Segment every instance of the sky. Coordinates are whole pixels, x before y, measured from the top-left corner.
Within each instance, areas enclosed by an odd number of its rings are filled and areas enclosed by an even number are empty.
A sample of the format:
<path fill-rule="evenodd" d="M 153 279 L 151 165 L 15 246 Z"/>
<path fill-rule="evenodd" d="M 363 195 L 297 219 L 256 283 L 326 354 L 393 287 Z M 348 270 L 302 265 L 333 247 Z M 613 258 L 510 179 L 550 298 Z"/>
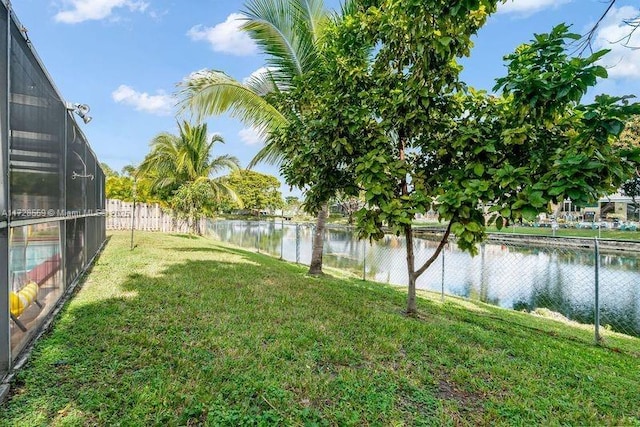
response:
<path fill-rule="evenodd" d="M 160 132 L 177 133 L 176 98 L 177 84 L 193 72 L 204 69 L 220 70 L 241 81 L 264 66 L 264 58 L 250 39 L 237 28 L 244 1 L 227 0 L 12 0 L 12 8 L 64 99 L 69 102 L 90 105 L 92 122 L 81 125 L 100 161 L 117 170 L 128 164 L 138 165 L 149 151 L 149 142 Z M 583 33 L 591 28 L 607 7 L 607 0 L 508 0 L 478 33 L 471 56 L 461 61 L 465 68 L 462 77 L 470 86 L 491 91 L 495 79 L 506 74 L 503 57 L 538 33 L 544 33 L 563 21 L 571 25 L 574 32 Z M 594 41 L 594 48 L 608 48 L 613 50 L 602 62 L 609 70 L 610 78 L 602 82 L 586 97 L 588 102 L 598 93 L 640 95 L 640 49 L 633 50 L 614 43 L 630 30 L 622 22 L 640 14 L 640 0 L 620 0 L 602 23 Z M 244 168 L 264 143 L 251 128 L 232 118 L 220 116 L 207 120 L 209 132 L 222 134 L 225 144 L 215 146 L 214 155 L 228 154 L 236 156 Z M 259 165 L 254 170 L 278 176 L 277 166 Z M 324 0 L 328 9 L 339 9 L 340 0 Z M 640 30 L 629 43 L 640 47 Z M 283 184 L 283 195 L 300 194 Z"/>

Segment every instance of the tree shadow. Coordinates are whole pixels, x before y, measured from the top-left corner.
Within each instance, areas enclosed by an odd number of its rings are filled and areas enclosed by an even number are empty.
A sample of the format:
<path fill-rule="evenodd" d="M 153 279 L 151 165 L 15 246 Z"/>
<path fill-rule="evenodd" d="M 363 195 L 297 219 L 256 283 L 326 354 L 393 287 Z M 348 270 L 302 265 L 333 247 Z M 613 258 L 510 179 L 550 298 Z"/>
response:
<path fill-rule="evenodd" d="M 192 240 L 197 240 L 197 239 L 201 238 L 201 236 L 197 236 L 193 234 L 179 233 L 175 233 L 173 234 L 169 234 L 169 236 Z"/>

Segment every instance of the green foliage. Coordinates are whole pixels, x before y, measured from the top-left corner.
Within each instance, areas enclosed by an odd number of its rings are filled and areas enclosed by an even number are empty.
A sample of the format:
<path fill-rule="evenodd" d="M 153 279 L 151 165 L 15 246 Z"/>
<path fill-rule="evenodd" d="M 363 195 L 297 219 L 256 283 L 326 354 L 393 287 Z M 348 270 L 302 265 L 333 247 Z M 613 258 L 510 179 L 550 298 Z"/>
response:
<path fill-rule="evenodd" d="M 107 199 L 113 199 L 131 202 L 133 201 L 133 188 L 134 178 L 128 176 L 116 175 L 112 175 L 107 178 L 105 184 L 105 194 Z M 148 180 L 140 178 L 142 179 L 136 179 L 136 193 L 135 195 L 136 201 L 143 203 L 158 203 L 167 204 L 155 196 L 151 192 L 151 182 Z"/>
<path fill-rule="evenodd" d="M 119 173 L 111 168 L 107 163 L 103 162 L 101 162 L 100 165 L 104 173 L 107 178 L 111 176 L 117 176 L 120 174 Z"/>
<path fill-rule="evenodd" d="M 281 163 L 288 154 L 282 148 L 283 139 L 273 135 L 283 136 L 279 130 L 292 120 L 297 124 L 303 124 L 305 120 L 301 112 L 313 106 L 313 99 L 308 102 L 293 98 L 295 102 L 282 102 L 281 94 L 285 94 L 306 80 L 302 77 L 321 68 L 322 54 L 320 47 L 328 17 L 323 0 L 280 0 L 276 1 L 250 0 L 245 4 L 245 21 L 242 28 L 256 43 L 265 55 L 266 71 L 241 84 L 220 71 L 199 72 L 183 84 L 181 104 L 201 118 L 207 115 L 227 113 L 239 118 L 262 133 L 267 143 L 254 158 L 248 167 L 260 162 Z M 312 266 L 321 266 L 321 205 L 329 200 L 330 196 L 325 196 L 323 203 L 305 205 L 318 214 L 318 237 L 312 256 Z"/>
<path fill-rule="evenodd" d="M 219 195 L 212 185 L 211 181 L 204 179 L 200 179 L 195 181 L 185 183 L 180 186 L 169 201 L 169 205 L 178 216 L 187 220 L 191 230 L 196 234 L 202 234 L 198 226 L 198 221 L 205 217 L 213 215 L 215 209 L 219 203 Z"/>
<path fill-rule="evenodd" d="M 178 137 L 164 132 L 152 140 L 150 153 L 146 156 L 135 174 L 138 182 L 147 182 L 151 194 L 165 204 L 174 207 L 178 213 L 190 219 L 193 225 L 197 218 L 211 213 L 213 205 L 220 202 L 225 195 L 235 201 L 236 197 L 230 188 L 218 178 L 210 179 L 211 176 L 226 170 L 234 170 L 238 168 L 238 161 L 235 157 L 226 155 L 213 157 L 212 152 L 214 145 L 223 141 L 221 136 L 215 134 L 211 139 L 207 138 L 207 124 L 192 125 L 185 121 L 178 125 L 180 133 Z M 206 201 L 202 200 L 205 196 L 210 199 Z M 187 198 L 181 201 L 180 197 Z"/>
<path fill-rule="evenodd" d="M 640 115 L 636 115 L 626 122 L 624 130 L 621 134 L 620 141 L 628 146 L 640 147 Z"/>
<path fill-rule="evenodd" d="M 121 175 L 125 176 L 132 177 L 136 174 L 138 170 L 134 165 L 130 164 L 124 166 L 121 170 Z"/>
<path fill-rule="evenodd" d="M 297 215 L 301 212 L 302 206 L 303 203 L 300 201 L 298 197 L 292 196 L 288 196 L 286 197 L 285 198 L 285 203 L 284 210 L 287 214 L 292 215 Z"/>
<path fill-rule="evenodd" d="M 307 75 L 304 83 L 281 98 L 281 102 L 304 105 L 279 133 L 287 159 L 282 168 L 288 182 L 300 187 L 308 186 L 307 201 L 313 207 L 338 189 L 352 195 L 363 189 L 367 205 L 357 214 L 361 237 L 382 238 L 386 227 L 410 237 L 413 218 L 434 206 L 441 220 L 446 221 L 460 248 L 475 254 L 489 223 L 500 227 L 521 219 L 534 219 L 538 213 L 547 211 L 549 204 L 569 197 L 580 206 L 614 190 L 628 177 L 640 158 L 639 151 L 616 143 L 629 116 L 640 112 L 638 104 L 630 104 L 627 97 L 598 96 L 593 104 L 580 106 L 580 100 L 599 78 L 606 78 L 606 70 L 596 63 L 607 51 L 597 52 L 585 59 L 567 55 L 567 43 L 577 38 L 562 24 L 547 34 L 538 35 L 507 58 L 508 74 L 496 82 L 500 97 L 471 89 L 458 79 L 461 68 L 455 59 L 470 53 L 473 35 L 496 9 L 497 1 L 484 1 L 436 2 L 390 0 L 359 2 L 353 13 L 327 31 L 323 67 Z M 409 256 L 409 286 L 435 260 L 434 256 L 415 269 Z"/>
<path fill-rule="evenodd" d="M 280 186 L 280 182 L 276 177 L 248 170 L 236 170 L 222 180 L 228 187 L 232 189 L 237 196 L 239 203 L 229 203 L 228 205 L 233 209 L 243 208 L 257 211 L 279 209 L 285 206 L 281 194 L 279 190 Z"/>
<path fill-rule="evenodd" d="M 621 189 L 623 194 L 632 199 L 632 203 L 635 208 L 639 207 L 638 199 L 640 196 L 640 177 L 636 176 L 635 177 L 623 183 Z"/>
<path fill-rule="evenodd" d="M 105 194 L 107 199 L 113 199 L 127 201 L 133 201 L 133 179 L 129 177 L 119 176 L 115 175 L 111 175 L 106 178 L 105 187 Z"/>
<path fill-rule="evenodd" d="M 328 138 L 316 138 L 315 146 L 300 151 L 298 163 L 292 162 L 292 173 L 320 194 L 323 184 L 310 181 L 308 172 L 296 174 L 300 164 L 324 166 L 321 162 L 312 162 L 312 156 L 323 152 L 337 164 L 354 174 L 350 176 L 364 190 L 368 208 L 359 213 L 359 225 L 363 236 L 382 237 L 384 225 L 401 234 L 410 226 L 415 214 L 425 212 L 434 202 L 441 219 L 449 222 L 460 247 L 474 253 L 478 242 L 484 238 L 485 206 L 493 214 L 488 222 L 499 227 L 521 219 L 533 219 L 538 213 L 547 211 L 549 203 L 569 197 L 577 204 L 585 204 L 602 195 L 614 191 L 634 167 L 638 159 L 638 152 L 615 143 L 623 128 L 626 118 L 640 110 L 637 104 L 629 104 L 627 97 L 599 96 L 591 105 L 579 105 L 580 99 L 599 77 L 607 76 L 604 68 L 593 64 L 607 52 L 597 52 L 588 58 L 572 58 L 566 52 L 566 42 L 576 38 L 561 24 L 549 34 L 539 36 L 507 57 L 509 74 L 498 81 L 496 89 L 504 89 L 504 96 L 496 97 L 466 87 L 457 81 L 458 67 L 450 57 L 466 54 L 470 43 L 469 37 L 483 21 L 490 4 L 468 13 L 477 17 L 477 22 L 463 23 L 457 15 L 434 18 L 435 28 L 426 23 L 415 23 L 403 14 L 404 3 L 381 13 L 374 7 L 365 10 L 338 29 L 336 75 L 320 91 L 321 101 L 329 105 L 322 112 L 335 111 L 325 121 L 325 135 L 340 133 L 344 142 L 340 148 Z M 353 45 L 362 42 L 361 27 L 371 28 L 369 44 L 378 47 L 373 64 L 367 68 L 364 58 L 354 64 Z M 444 33 L 439 26 L 458 25 L 467 35 L 445 50 L 435 40 Z M 432 6 L 415 3 L 410 9 L 414 11 L 433 12 Z M 357 100 L 353 97 L 365 87 L 367 96 Z M 409 32 L 409 37 L 398 41 L 401 32 Z M 427 65 L 420 59 L 431 58 Z M 347 57 L 353 62 L 345 67 Z M 425 55 L 414 55 L 422 49 Z"/>
<path fill-rule="evenodd" d="M 178 136 L 167 133 L 158 134 L 151 142 L 151 150 L 138 168 L 138 175 L 150 180 L 152 184 L 152 190 L 156 192 L 162 197 L 168 200 L 180 186 L 202 179 L 207 179 L 213 175 L 226 170 L 234 170 L 238 168 L 238 161 L 235 157 L 226 155 L 212 157 L 213 148 L 215 144 L 224 142 L 221 136 L 216 134 L 209 139 L 207 135 L 207 124 L 192 125 L 185 121 L 181 124 L 178 124 L 179 132 Z M 212 181 L 215 191 L 224 192 L 225 188 L 217 186 L 217 181 Z"/>
<path fill-rule="evenodd" d="M 267 71 L 241 84 L 222 72 L 213 70 L 198 73 L 183 84 L 181 104 L 199 117 L 227 113 L 262 131 L 267 143 L 252 161 L 249 167 L 263 161 L 275 164 L 291 163 L 291 153 L 305 146 L 304 142 L 314 134 L 313 126 L 322 122 L 309 123 L 318 117 L 313 94 L 305 98 L 310 83 L 309 75 L 322 80 L 324 63 L 322 45 L 331 35 L 326 33 L 330 21 L 322 0 L 283 0 L 275 2 L 252 0 L 245 4 L 246 20 L 242 27 L 257 44 L 265 55 Z M 295 179 L 292 174 L 286 175 L 290 185 L 309 190 L 312 186 Z M 317 212 L 321 204 L 327 201 L 334 193 L 320 195 L 325 199 L 320 203 L 313 202 L 305 205 L 313 212 Z M 300 167 L 300 174 L 310 174 L 316 171 L 310 164 L 292 166 L 287 164 L 282 168 Z M 339 181 L 343 178 L 335 167 L 334 174 L 325 176 L 326 180 Z M 323 179 L 314 173 L 314 182 Z"/>

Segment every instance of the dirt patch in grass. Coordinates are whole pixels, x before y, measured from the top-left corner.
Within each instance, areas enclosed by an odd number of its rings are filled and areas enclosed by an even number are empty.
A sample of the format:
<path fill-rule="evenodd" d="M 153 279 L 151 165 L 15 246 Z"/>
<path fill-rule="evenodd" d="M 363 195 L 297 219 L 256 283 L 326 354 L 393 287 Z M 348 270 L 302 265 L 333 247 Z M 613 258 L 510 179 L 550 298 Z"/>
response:
<path fill-rule="evenodd" d="M 458 403 L 459 407 L 469 412 L 482 412 L 484 400 L 480 394 L 468 392 L 460 389 L 454 384 L 442 379 L 439 382 L 436 396 L 441 399 L 454 401 Z"/>

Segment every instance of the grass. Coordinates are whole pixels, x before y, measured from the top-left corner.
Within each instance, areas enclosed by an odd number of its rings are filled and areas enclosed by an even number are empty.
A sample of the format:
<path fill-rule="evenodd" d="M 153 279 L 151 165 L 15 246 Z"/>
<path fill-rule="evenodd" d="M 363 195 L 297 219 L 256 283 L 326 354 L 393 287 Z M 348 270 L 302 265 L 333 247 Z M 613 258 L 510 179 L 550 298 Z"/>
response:
<path fill-rule="evenodd" d="M 562 237 L 571 237 L 594 238 L 596 237 L 604 239 L 623 240 L 640 240 L 640 231 L 625 231 L 606 229 L 599 230 L 594 229 L 559 228 L 555 233 L 555 236 Z M 553 236 L 554 234 L 551 227 L 522 227 L 518 226 L 514 227 L 506 227 L 499 231 L 494 227 L 488 227 L 486 232 L 493 233 L 509 233 L 549 236 Z"/>
<path fill-rule="evenodd" d="M 535 425 L 640 425 L 638 398 L 640 340 L 609 333 L 604 348 L 591 345 L 592 332 L 550 320 L 452 298 L 445 305 L 427 295 L 419 300 L 420 317 L 403 317 L 404 293 L 388 286 L 351 279 L 306 277 L 304 268 L 202 239 L 138 232 L 134 251 L 129 251 L 128 233 L 115 233 L 78 294 L 67 306 L 51 332 L 38 343 L 27 367 L 16 376 L 10 400 L 0 409 L 0 426 L 164 425 Z"/>
<path fill-rule="evenodd" d="M 614 229 L 604 229 L 600 230 L 596 229 L 560 228 L 555 232 L 555 236 L 562 237 L 600 238 L 604 239 L 621 240 L 629 240 L 636 241 L 640 240 L 640 231 L 630 231 Z M 522 234 L 529 235 L 550 236 L 554 235 L 553 229 L 549 227 L 517 226 L 511 226 L 505 227 L 499 230 L 494 226 L 486 227 L 486 233 L 499 234 Z M 424 227 L 435 227 L 444 228 L 447 224 L 427 222 L 414 224 L 417 228 Z"/>

